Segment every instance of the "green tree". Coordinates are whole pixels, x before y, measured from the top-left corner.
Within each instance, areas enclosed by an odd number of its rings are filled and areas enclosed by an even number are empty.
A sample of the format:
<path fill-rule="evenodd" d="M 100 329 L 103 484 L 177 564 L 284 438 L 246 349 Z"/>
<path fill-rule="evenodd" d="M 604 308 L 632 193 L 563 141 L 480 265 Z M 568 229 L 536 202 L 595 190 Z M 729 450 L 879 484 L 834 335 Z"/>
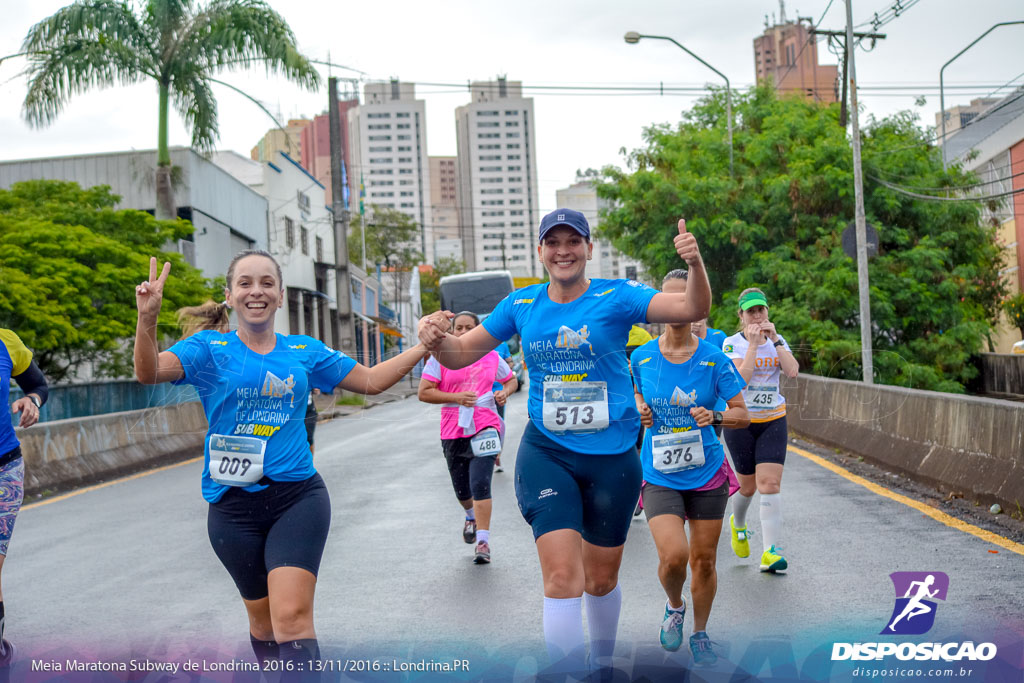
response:
<path fill-rule="evenodd" d="M 417 247 L 420 243 L 418 226 L 412 218 L 397 210 L 381 207 L 377 205 L 369 205 L 366 216 L 353 215 L 350 227 L 348 241 L 350 262 L 358 264 L 362 264 L 362 230 L 367 230 L 365 240 L 368 266 L 380 264 L 387 269 L 406 269 L 421 262 L 423 257 Z"/>
<path fill-rule="evenodd" d="M 420 286 L 421 296 L 421 309 L 425 314 L 440 310 L 440 299 L 439 282 L 442 277 L 465 272 L 465 264 L 462 260 L 455 257 L 441 257 L 429 272 L 421 274 Z"/>
<path fill-rule="evenodd" d="M 144 211 L 114 209 L 119 199 L 106 185 L 83 189 L 73 182 L 37 180 L 14 184 L 9 190 L 0 190 L 0 326 L 14 330 L 33 351 L 42 371 L 53 381 L 61 381 L 82 362 L 98 362 L 99 376 L 122 377 L 131 374 L 131 348 L 127 341 L 134 335 L 136 319 L 134 287 L 148 275 L 149 257 L 172 261 L 173 277 L 168 281 L 160 328 L 175 338 L 180 334 L 173 313 L 182 306 L 199 304 L 209 297 L 222 297 L 223 290 L 205 280 L 197 269 L 186 264 L 180 254 L 161 251 L 164 245 L 190 235 L 193 227 L 185 220 L 158 221 Z"/>
<path fill-rule="evenodd" d="M 854 215 L 852 155 L 846 132 L 838 124 L 838 107 L 776 97 L 772 89 L 756 88 L 734 98 L 736 179 L 729 179 L 723 92 L 701 100 L 677 126 L 655 125 L 645 130 L 645 145 L 627 155 L 628 171 L 608 166 L 598 193 L 613 202 L 601 228 L 619 249 L 641 260 L 656 277 L 681 264 L 667 245 L 681 216 L 699 239 L 715 295 L 712 323 L 731 332 L 738 328 L 736 297 L 744 287 L 761 286 L 772 303 L 772 318 L 794 346 L 804 371 L 855 380 L 861 377 L 856 263 L 841 251 L 841 234 Z M 880 235 L 880 253 L 869 263 L 876 373 L 879 382 L 956 392 L 977 373 L 968 357 L 980 347 L 996 318 L 1003 287 L 999 278 L 1000 253 L 992 228 L 983 223 L 978 202 L 928 202 L 906 196 L 872 181 L 879 176 L 917 187 L 956 187 L 972 180 L 955 167 L 943 173 L 940 155 L 909 113 L 871 122 L 863 131 L 866 215 Z"/>
<path fill-rule="evenodd" d="M 168 142 L 168 112 L 172 102 L 192 134 L 192 145 L 202 152 L 211 151 L 219 134 L 217 106 L 212 88 L 214 72 L 262 63 L 269 72 L 278 72 L 305 87 L 315 88 L 320 78 L 308 60 L 298 52 L 293 33 L 281 16 L 261 0 L 212 0 L 202 7 L 190 0 L 146 0 L 138 17 L 129 2 L 113 0 L 78 0 L 30 28 L 21 49 L 29 55 L 29 86 L 22 114 L 31 125 L 44 126 L 55 120 L 74 94 L 97 88 L 156 80 L 159 97 L 156 184 L 156 216 L 167 221 L 176 217 Z"/>

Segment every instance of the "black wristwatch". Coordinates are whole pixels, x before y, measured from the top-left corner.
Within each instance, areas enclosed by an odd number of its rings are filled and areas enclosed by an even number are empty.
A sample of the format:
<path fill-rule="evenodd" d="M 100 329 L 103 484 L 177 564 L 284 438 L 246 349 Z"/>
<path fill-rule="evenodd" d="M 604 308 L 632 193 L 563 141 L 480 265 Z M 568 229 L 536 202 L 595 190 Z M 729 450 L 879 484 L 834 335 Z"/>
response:
<path fill-rule="evenodd" d="M 37 396 L 33 395 L 30 394 L 28 397 L 33 404 L 38 408 L 36 409 L 41 409 L 41 405 L 42 405 L 40 400 Z"/>
<path fill-rule="evenodd" d="M 713 418 L 712 419 L 712 426 L 719 426 L 723 424 L 724 418 L 724 413 L 721 411 L 712 411 Z"/>
<path fill-rule="evenodd" d="M 784 342 L 781 338 L 779 339 L 773 343 L 774 348 L 775 347 L 784 346 Z"/>

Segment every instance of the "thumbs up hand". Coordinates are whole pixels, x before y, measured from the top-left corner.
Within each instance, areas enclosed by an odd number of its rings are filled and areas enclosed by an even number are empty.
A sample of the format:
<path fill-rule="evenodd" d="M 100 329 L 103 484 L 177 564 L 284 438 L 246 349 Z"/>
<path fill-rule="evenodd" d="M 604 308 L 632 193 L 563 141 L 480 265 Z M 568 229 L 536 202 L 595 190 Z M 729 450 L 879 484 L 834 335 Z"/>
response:
<path fill-rule="evenodd" d="M 695 236 L 687 231 L 685 219 L 678 220 L 678 233 L 673 240 L 676 252 L 689 266 L 697 265 L 701 260 L 700 253 Z"/>

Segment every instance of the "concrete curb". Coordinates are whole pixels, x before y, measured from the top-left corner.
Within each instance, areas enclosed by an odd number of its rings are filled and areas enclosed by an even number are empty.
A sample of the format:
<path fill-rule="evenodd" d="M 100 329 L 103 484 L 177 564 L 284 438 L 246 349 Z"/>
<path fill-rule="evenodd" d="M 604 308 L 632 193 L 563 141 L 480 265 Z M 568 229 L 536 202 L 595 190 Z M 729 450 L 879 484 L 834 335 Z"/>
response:
<path fill-rule="evenodd" d="M 1006 510 L 1015 510 L 1018 504 L 1024 505 L 1024 404 L 1002 400 L 926 391 L 801 375 L 796 381 L 789 380 L 782 386 L 787 402 L 787 421 L 793 431 L 812 440 L 857 454 L 876 464 L 942 490 L 969 495 L 986 504 L 998 501 Z"/>
<path fill-rule="evenodd" d="M 25 496 L 63 491 L 201 456 L 208 424 L 200 403 L 194 401 L 175 405 L 40 423 L 26 430 L 17 429 L 25 464 Z M 370 408 L 415 394 L 416 390 L 403 384 L 378 396 L 368 397 L 364 406 L 336 406 L 334 394 L 316 398 L 324 407 L 317 420 L 327 420 L 354 414 Z"/>

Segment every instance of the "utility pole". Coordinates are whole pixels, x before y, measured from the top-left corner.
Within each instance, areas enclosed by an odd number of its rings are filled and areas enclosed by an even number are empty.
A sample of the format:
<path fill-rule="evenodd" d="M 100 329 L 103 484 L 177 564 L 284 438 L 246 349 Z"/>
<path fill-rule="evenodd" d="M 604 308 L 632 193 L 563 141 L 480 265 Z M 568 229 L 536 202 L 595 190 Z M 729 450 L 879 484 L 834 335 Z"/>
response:
<path fill-rule="evenodd" d="M 339 350 L 354 358 L 356 353 L 354 317 L 351 302 L 351 277 L 347 243 L 349 216 L 344 204 L 343 187 L 341 170 L 342 164 L 342 146 L 337 87 L 337 78 L 329 77 L 329 139 L 331 163 L 332 201 L 335 246 L 336 294 L 339 337 L 337 341 Z"/>
<path fill-rule="evenodd" d="M 853 157 L 857 259 L 862 353 L 863 383 L 871 385 L 873 381 L 872 327 L 870 308 L 869 281 L 865 212 L 864 206 L 859 118 L 854 54 L 856 46 L 854 39 L 852 15 L 852 0 L 845 0 L 846 10 L 846 58 L 848 62 L 848 71 L 850 98 L 850 113 Z"/>
<path fill-rule="evenodd" d="M 849 24 L 846 31 L 821 30 L 813 27 L 809 30 L 810 34 L 815 36 L 819 35 L 828 36 L 829 40 L 835 39 L 843 48 L 844 53 L 843 62 L 843 81 L 841 102 L 840 124 L 845 130 L 848 115 L 847 96 L 849 81 L 848 69 L 850 52 L 847 47 L 849 43 L 848 33 L 850 29 Z M 870 38 L 873 46 L 875 41 L 886 38 L 885 34 L 863 32 L 853 32 L 853 37 L 859 39 Z"/>
<path fill-rule="evenodd" d="M 506 247 L 505 246 L 505 234 L 501 232 L 500 238 L 501 242 L 502 268 L 507 271 Z"/>

